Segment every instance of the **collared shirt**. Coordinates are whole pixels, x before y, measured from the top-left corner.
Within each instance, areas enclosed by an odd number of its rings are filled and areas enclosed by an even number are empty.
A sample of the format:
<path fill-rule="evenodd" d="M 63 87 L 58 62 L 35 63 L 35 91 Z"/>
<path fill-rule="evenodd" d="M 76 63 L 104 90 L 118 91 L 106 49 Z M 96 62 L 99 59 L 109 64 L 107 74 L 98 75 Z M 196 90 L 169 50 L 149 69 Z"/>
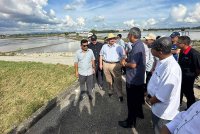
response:
<path fill-rule="evenodd" d="M 181 51 L 179 55 L 179 60 L 178 62 L 182 70 L 183 79 L 184 78 L 188 77 L 187 78 L 195 79 L 196 75 L 196 70 L 200 69 L 200 53 L 196 50 L 192 48 L 190 48 L 189 51 L 187 49 L 185 52 Z"/>
<path fill-rule="evenodd" d="M 154 96 L 156 96 L 161 102 L 156 103 L 151 107 L 152 109 L 153 114 L 162 119 L 167 120 L 172 120 L 179 112 L 178 107 L 179 109 L 180 101 L 180 94 L 181 88 L 182 74 L 181 69 L 177 62 L 175 60 L 172 55 L 169 57 L 157 62 L 157 64 L 152 76 L 148 84 L 147 90 L 149 95 Z"/>
<path fill-rule="evenodd" d="M 118 39 L 116 43 L 123 47 L 125 50 L 125 43 L 122 39 Z"/>
<path fill-rule="evenodd" d="M 95 60 L 95 58 L 92 50 L 90 49 L 89 49 L 85 52 L 84 53 L 82 49 L 79 50 L 77 50 L 75 56 L 74 62 L 77 63 L 78 63 L 78 72 L 79 74 L 84 76 L 88 76 L 92 74 L 93 74 L 92 61 L 93 60 Z"/>
<path fill-rule="evenodd" d="M 103 56 L 103 60 L 105 61 L 112 62 L 119 62 L 121 59 L 126 57 L 124 49 L 119 45 L 115 43 L 116 44 L 111 45 L 107 44 L 104 44 L 100 52 L 100 55 Z"/>
<path fill-rule="evenodd" d="M 199 134 L 200 132 L 200 126 L 199 128 L 200 120 L 200 101 L 198 101 L 192 105 L 187 111 L 183 111 L 178 114 L 172 121 L 167 124 L 166 125 L 172 134 Z"/>
<path fill-rule="evenodd" d="M 99 62 L 99 56 L 101 49 L 103 45 L 103 44 L 98 42 L 94 45 L 92 42 L 88 45 L 88 49 L 89 47 L 93 52 L 94 53 L 96 66 L 98 66 Z"/>
<path fill-rule="evenodd" d="M 146 64 L 146 71 L 150 72 L 152 70 L 155 60 L 155 59 L 151 52 L 151 48 L 150 48 L 144 43 L 143 42 L 145 50 Z"/>
<path fill-rule="evenodd" d="M 145 58 L 145 51 L 144 46 L 141 40 L 137 40 L 133 45 L 132 43 L 132 49 L 128 54 L 127 62 L 129 63 L 136 64 L 136 68 L 132 69 L 134 68 L 128 68 L 127 66 L 126 71 L 126 82 L 129 84 L 136 85 L 140 85 L 144 84 L 145 67 L 146 63 Z"/>

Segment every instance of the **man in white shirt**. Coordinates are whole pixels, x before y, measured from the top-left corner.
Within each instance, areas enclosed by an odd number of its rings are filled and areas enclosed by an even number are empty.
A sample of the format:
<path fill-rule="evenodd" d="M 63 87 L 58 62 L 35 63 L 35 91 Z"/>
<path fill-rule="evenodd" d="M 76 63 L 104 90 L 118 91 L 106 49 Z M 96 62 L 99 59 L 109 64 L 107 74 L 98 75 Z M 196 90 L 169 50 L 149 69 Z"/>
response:
<path fill-rule="evenodd" d="M 153 126 L 155 133 L 156 134 L 160 134 L 160 131 L 163 126 L 164 125 L 172 120 L 179 112 L 180 96 L 181 86 L 182 74 L 181 69 L 178 63 L 176 62 L 171 53 L 171 49 L 172 43 L 170 38 L 166 37 L 162 37 L 154 42 L 152 46 L 152 52 L 153 56 L 159 57 L 159 61 L 158 61 L 154 72 L 148 84 L 147 90 L 150 97 L 149 96 L 149 101 L 152 106 L 151 105 L 152 113 L 152 118 Z"/>
<path fill-rule="evenodd" d="M 188 133 L 195 134 L 199 134 L 200 132 L 200 126 L 199 128 L 200 120 L 200 101 L 198 101 L 192 105 L 187 111 L 183 111 L 178 114 L 172 121 L 168 123 L 164 126 L 163 127 L 161 131 L 161 134 L 190 134 Z"/>

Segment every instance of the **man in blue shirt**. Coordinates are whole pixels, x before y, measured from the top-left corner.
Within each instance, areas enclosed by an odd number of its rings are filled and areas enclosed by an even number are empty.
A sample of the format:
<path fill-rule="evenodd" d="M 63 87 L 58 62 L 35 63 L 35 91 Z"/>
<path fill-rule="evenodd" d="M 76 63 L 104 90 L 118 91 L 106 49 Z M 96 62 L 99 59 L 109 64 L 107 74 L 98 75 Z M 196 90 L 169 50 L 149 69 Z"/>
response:
<path fill-rule="evenodd" d="M 76 51 L 74 63 L 75 73 L 76 77 L 79 78 L 80 88 L 81 92 L 80 95 L 80 99 L 84 98 L 83 97 L 82 94 L 86 92 L 85 89 L 85 83 L 87 87 L 87 93 L 90 100 L 94 99 L 93 98 L 91 94 L 92 93 L 93 79 L 93 75 L 95 72 L 95 58 L 93 53 L 91 49 L 88 49 L 88 41 L 84 39 L 82 40 L 81 41 L 81 49 Z"/>
<path fill-rule="evenodd" d="M 132 44 L 132 50 L 128 53 L 128 57 L 126 61 L 124 60 L 121 61 L 122 66 L 126 67 L 126 85 L 127 99 L 128 115 L 127 119 L 123 121 L 119 121 L 118 123 L 121 127 L 128 128 L 136 127 L 136 119 L 137 117 L 142 118 L 144 118 L 142 106 L 144 102 L 144 88 L 143 90 L 145 71 L 145 67 L 146 63 L 145 58 L 145 51 L 143 43 L 140 39 L 141 37 L 141 32 L 139 28 L 135 27 L 134 27 L 130 29 L 128 36 L 129 40 Z"/>
<path fill-rule="evenodd" d="M 173 57 L 174 57 L 176 61 L 178 61 L 178 57 L 180 52 L 180 48 L 179 50 L 177 46 L 178 38 L 180 35 L 180 33 L 178 32 L 173 32 L 170 36 L 173 44 L 172 45 L 171 51 L 173 55 Z"/>

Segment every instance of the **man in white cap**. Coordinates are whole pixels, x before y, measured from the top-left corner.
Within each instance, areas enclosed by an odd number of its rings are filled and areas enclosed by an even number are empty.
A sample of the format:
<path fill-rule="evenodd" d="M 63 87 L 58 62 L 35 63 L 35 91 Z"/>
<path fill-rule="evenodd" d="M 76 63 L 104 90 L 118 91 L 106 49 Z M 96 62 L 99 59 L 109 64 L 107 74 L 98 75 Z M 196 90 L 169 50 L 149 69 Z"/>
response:
<path fill-rule="evenodd" d="M 91 36 L 94 34 L 90 32 L 88 34 L 88 44 L 92 43 L 91 42 Z"/>
<path fill-rule="evenodd" d="M 106 80 L 109 85 L 109 96 L 110 98 L 113 94 L 113 92 L 115 88 L 120 102 L 123 102 L 122 87 L 121 71 L 121 67 L 120 62 L 122 59 L 126 57 L 125 54 L 124 50 L 120 45 L 116 44 L 116 37 L 113 33 L 109 33 L 107 38 L 108 44 L 104 44 L 100 52 L 100 64 L 99 66 L 101 70 L 103 69 L 106 79 Z M 114 89 L 113 88 L 114 86 Z"/>
<path fill-rule="evenodd" d="M 145 39 L 145 43 L 144 43 L 147 47 L 147 49 L 145 49 L 146 57 L 146 82 L 145 91 L 147 86 L 147 85 L 152 75 L 153 70 L 154 71 L 156 63 L 156 59 L 155 58 L 152 54 L 151 51 L 151 47 L 152 43 L 156 40 L 156 35 L 152 33 L 148 33 L 150 34 L 146 34 L 148 35 L 144 37 Z"/>

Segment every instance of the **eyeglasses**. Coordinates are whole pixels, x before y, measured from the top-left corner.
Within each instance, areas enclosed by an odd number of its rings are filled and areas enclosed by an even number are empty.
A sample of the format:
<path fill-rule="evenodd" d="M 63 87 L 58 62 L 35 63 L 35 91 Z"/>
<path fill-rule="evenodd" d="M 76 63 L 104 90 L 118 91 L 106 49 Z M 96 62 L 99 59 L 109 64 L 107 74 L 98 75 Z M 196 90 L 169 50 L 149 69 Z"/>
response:
<path fill-rule="evenodd" d="M 81 45 L 84 47 L 88 47 L 88 45 Z"/>

